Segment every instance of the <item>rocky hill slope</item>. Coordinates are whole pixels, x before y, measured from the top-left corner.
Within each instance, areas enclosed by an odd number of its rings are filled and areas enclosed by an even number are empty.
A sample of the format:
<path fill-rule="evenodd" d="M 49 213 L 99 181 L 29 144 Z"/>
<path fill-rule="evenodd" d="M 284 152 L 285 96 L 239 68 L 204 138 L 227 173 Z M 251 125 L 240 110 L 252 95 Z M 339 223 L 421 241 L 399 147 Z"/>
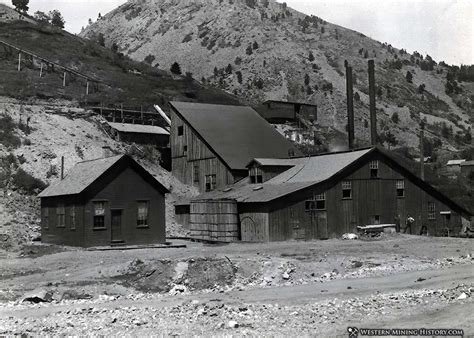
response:
<path fill-rule="evenodd" d="M 368 90 L 367 59 L 375 59 L 378 103 L 379 132 L 385 145 L 418 147 L 418 131 L 420 122 L 425 121 L 429 142 L 441 150 L 450 151 L 461 149 L 470 143 L 474 113 L 472 99 L 473 89 L 470 84 L 447 80 L 447 74 L 453 70 L 444 63 L 436 63 L 431 57 L 418 54 L 411 55 L 386 43 L 375 41 L 357 32 L 329 23 L 318 17 L 305 15 L 275 1 L 261 0 L 131 0 L 86 28 L 80 35 L 93 39 L 104 38 L 106 46 L 117 45 L 120 51 L 134 59 L 168 71 L 175 61 L 181 66 L 182 71 L 192 73 L 194 78 L 232 93 L 255 106 L 267 99 L 297 100 L 315 103 L 319 106 L 318 121 L 321 125 L 345 132 L 346 124 L 344 61 L 348 61 L 354 68 L 356 131 L 359 146 L 366 144 L 369 138 L 368 117 Z"/>

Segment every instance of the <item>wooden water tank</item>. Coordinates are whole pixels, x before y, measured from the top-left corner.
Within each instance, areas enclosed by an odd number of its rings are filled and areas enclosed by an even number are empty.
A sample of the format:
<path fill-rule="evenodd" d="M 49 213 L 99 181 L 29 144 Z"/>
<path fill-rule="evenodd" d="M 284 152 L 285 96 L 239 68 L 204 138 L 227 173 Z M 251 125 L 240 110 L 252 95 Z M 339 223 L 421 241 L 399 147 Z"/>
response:
<path fill-rule="evenodd" d="M 226 242 L 239 241 L 239 217 L 237 209 L 237 202 L 234 200 L 202 200 L 200 201 L 192 201 L 190 211 L 190 226 L 191 238 L 203 240 Z"/>

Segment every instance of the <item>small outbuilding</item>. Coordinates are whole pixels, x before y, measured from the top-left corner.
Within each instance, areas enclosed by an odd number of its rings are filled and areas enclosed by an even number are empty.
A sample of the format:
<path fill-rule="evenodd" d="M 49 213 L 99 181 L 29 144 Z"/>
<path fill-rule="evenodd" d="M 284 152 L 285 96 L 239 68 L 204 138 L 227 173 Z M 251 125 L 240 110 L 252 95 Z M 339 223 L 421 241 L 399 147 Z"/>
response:
<path fill-rule="evenodd" d="M 128 155 L 121 155 L 93 160 L 81 162 L 74 166 L 63 179 L 51 185 L 39 194 L 41 201 L 41 237 L 43 242 L 65 245 L 86 247 L 99 246 L 165 243 L 165 194 L 170 192 L 146 170 Z"/>
<path fill-rule="evenodd" d="M 139 144 L 148 144 L 155 145 L 159 147 L 169 147 L 170 134 L 167 130 L 162 127 L 158 126 L 125 123 L 107 122 L 110 128 L 113 137 L 118 141 L 133 142 Z"/>

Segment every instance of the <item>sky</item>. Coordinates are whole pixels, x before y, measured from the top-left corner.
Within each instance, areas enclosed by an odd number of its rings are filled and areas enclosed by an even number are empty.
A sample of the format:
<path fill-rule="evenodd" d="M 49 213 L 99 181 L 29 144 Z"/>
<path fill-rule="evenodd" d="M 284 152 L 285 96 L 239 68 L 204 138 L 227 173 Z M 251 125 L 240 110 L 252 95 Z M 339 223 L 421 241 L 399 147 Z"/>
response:
<path fill-rule="evenodd" d="M 410 53 L 416 50 L 424 55 L 428 54 L 438 61 L 444 61 L 450 64 L 474 64 L 474 6 L 471 0 L 286 0 L 288 6 L 307 14 L 314 14 L 332 23 L 361 32 L 370 37 L 379 41 L 388 43 L 397 48 L 404 48 Z M 53 9 L 59 9 L 66 21 L 66 30 L 75 33 L 80 32 L 82 26 L 86 26 L 89 18 L 96 19 L 99 12 L 103 15 L 125 2 L 125 0 L 29 0 L 30 14 L 38 10 L 47 12 Z M 0 3 L 12 4 L 10 0 L 0 0 Z"/>

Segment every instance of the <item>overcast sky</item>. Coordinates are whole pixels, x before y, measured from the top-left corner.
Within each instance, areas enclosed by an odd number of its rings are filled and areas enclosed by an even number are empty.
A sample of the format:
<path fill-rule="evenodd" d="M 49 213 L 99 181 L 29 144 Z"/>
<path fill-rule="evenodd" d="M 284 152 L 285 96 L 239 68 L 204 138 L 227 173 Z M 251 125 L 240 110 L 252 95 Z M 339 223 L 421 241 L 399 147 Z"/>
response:
<path fill-rule="evenodd" d="M 445 61 L 451 64 L 474 64 L 474 25 L 472 0 L 285 0 L 289 6 L 307 14 L 314 14 L 328 21 L 360 32 L 382 42 L 387 42 L 396 47 L 431 55 L 437 61 Z M 83 26 L 87 25 L 88 18 L 96 19 L 99 12 L 103 15 L 126 1 L 124 0 L 30 0 L 30 15 L 38 10 L 47 11 L 54 9 L 60 10 L 66 21 L 66 30 L 77 34 Z M 12 4 L 10 0 L 0 0 L 0 3 Z"/>

